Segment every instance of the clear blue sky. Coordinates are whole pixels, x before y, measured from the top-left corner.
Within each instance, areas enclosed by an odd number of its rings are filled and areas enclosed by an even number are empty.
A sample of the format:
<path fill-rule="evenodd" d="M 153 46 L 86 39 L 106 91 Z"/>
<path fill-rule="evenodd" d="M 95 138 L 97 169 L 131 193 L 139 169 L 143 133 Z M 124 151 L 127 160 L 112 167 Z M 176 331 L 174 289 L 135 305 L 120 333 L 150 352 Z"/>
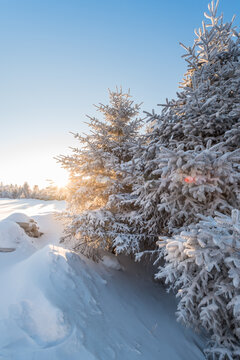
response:
<path fill-rule="evenodd" d="M 94 115 L 95 110 L 92 104 L 107 101 L 107 89 L 121 84 L 124 90 L 130 88 L 134 100 L 144 103 L 141 109 L 149 111 L 166 98 L 173 98 L 187 66 L 181 56 L 185 52 L 179 45 L 179 40 L 187 45 L 192 45 L 194 38 L 193 30 L 201 25 L 203 14 L 207 9 L 208 0 L 174 0 L 170 1 L 154 0 L 0 0 L 0 150 L 0 181 L 7 183 L 21 183 L 25 180 L 43 185 L 45 178 L 59 180 L 64 178 L 64 174 L 53 158 L 60 153 L 66 154 L 68 146 L 76 145 L 68 131 L 79 132 L 87 131 L 85 114 Z M 238 16 L 234 22 L 238 27 L 240 23 L 240 0 L 221 0 L 219 10 L 224 13 L 225 20 L 229 21 L 234 13 Z"/>

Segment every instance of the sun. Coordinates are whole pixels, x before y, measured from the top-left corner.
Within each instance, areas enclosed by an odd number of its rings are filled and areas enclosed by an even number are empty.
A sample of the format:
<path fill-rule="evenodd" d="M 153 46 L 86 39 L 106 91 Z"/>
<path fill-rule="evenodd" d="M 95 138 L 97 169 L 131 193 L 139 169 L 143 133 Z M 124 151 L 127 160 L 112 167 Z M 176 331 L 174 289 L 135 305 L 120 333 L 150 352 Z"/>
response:
<path fill-rule="evenodd" d="M 54 181 L 54 183 L 55 183 L 57 187 L 62 188 L 67 186 L 68 180 L 69 179 L 60 178 Z"/>

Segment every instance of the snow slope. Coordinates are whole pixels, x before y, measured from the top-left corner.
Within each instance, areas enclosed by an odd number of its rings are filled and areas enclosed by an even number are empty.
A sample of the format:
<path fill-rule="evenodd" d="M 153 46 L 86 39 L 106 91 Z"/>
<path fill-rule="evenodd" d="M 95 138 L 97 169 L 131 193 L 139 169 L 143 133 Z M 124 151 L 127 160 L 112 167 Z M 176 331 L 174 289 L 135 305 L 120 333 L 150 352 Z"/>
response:
<path fill-rule="evenodd" d="M 14 212 L 22 212 L 36 220 L 44 235 L 37 239 L 30 238 L 21 231 L 17 231 L 19 244 L 13 253 L 0 253 L 0 282 L 1 286 L 0 309 L 0 359 L 8 360 L 106 360 L 110 359 L 129 360 L 141 359 L 154 360 L 178 360 L 205 359 L 201 350 L 204 346 L 203 339 L 176 323 L 174 312 L 176 308 L 175 298 L 153 281 L 143 265 L 134 263 L 126 257 L 105 256 L 102 263 L 96 264 L 59 246 L 59 241 L 62 231 L 62 224 L 52 214 L 65 208 L 64 202 L 47 202 L 35 200 L 14 200 L 2 199 L 0 203 L 0 234 L 4 232 L 4 219 Z M 13 240 L 6 236 L 5 245 Z"/>

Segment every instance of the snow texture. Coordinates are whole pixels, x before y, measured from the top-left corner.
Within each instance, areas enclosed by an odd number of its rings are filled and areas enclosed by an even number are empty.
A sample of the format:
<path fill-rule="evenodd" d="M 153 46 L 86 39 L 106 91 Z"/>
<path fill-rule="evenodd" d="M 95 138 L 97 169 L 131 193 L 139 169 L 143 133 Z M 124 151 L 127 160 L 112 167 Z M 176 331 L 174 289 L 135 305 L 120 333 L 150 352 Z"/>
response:
<path fill-rule="evenodd" d="M 59 241 L 63 228 L 61 222 L 54 217 L 54 212 L 64 209 L 64 202 L 47 202 L 36 200 L 0 200 L 0 219 L 3 219 L 15 212 L 22 212 L 36 220 L 44 234 L 40 239 L 34 239 L 31 247 L 23 249 L 26 239 L 24 232 L 15 224 L 13 233 L 17 236 L 19 243 L 15 253 L 0 253 L 0 281 L 1 285 L 0 314 L 0 359 L 9 360 L 67 360 L 94 360 L 123 359 L 127 360 L 144 359 L 199 360 L 204 358 L 202 351 L 204 339 L 176 323 L 174 314 L 176 302 L 173 296 L 166 293 L 160 285 L 151 280 L 153 274 L 144 267 L 123 256 L 117 258 L 112 255 L 103 255 L 103 262 L 96 263 L 59 246 Z M 8 220 L 1 220 L 0 224 L 2 233 L 9 223 L 14 224 Z M 12 245 L 12 239 L 9 234 L 4 241 L 6 246 Z"/>

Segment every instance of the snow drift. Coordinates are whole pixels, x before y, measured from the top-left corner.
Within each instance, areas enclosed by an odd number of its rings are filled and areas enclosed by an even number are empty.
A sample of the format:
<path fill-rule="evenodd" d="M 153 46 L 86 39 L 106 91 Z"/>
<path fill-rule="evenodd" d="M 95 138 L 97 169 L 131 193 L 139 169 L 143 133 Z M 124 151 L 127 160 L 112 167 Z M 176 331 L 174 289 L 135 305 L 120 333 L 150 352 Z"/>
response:
<path fill-rule="evenodd" d="M 1 285 L 0 316 L 0 359 L 9 360 L 51 360 L 70 360 L 147 359 L 165 359 L 176 360 L 203 359 L 202 349 L 204 340 L 176 323 L 174 313 L 176 306 L 175 299 L 157 284 L 152 281 L 150 273 L 146 275 L 146 269 L 140 264 L 133 263 L 129 258 L 105 255 L 102 263 L 98 264 L 56 245 L 62 231 L 61 224 L 53 217 L 52 210 L 46 209 L 50 204 L 42 202 L 41 212 L 33 216 L 44 229 L 43 239 L 30 239 L 33 245 L 23 252 L 21 246 L 28 240 L 20 227 L 16 233 L 19 245 L 14 253 L 0 253 L 0 281 Z M 31 206 L 37 206 L 41 203 L 30 201 L 28 209 L 28 216 L 31 211 Z M 9 233 L 10 242 L 15 237 Z M 8 220 L 2 220 L 0 224 L 3 233 L 2 223 Z M 10 200 L 8 209 L 12 206 Z"/>

